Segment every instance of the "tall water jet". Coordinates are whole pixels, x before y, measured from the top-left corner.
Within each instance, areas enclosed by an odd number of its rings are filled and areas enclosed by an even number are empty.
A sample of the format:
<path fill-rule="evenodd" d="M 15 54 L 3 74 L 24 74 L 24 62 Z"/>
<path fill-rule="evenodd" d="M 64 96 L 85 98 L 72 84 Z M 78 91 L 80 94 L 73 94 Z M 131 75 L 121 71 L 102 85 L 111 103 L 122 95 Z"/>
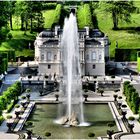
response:
<path fill-rule="evenodd" d="M 69 18 L 66 18 L 65 21 L 63 30 L 61 46 L 62 48 L 62 76 L 63 74 L 62 82 L 62 86 L 60 87 L 63 87 L 62 91 L 65 96 L 64 95 L 64 99 L 63 103 L 65 106 L 65 110 L 61 119 L 60 123 L 63 124 L 67 124 L 71 126 L 76 126 L 84 122 L 82 94 L 82 90 L 81 71 L 80 64 L 79 51 L 78 38 L 78 34 L 77 23 L 75 15 L 72 13 L 71 13 Z"/>

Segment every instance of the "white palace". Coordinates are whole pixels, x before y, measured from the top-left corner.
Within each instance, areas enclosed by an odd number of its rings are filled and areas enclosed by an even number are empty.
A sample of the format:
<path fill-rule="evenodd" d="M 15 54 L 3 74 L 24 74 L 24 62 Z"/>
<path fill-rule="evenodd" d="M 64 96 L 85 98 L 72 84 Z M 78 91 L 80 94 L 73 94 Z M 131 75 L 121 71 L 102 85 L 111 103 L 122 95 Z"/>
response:
<path fill-rule="evenodd" d="M 80 55 L 81 71 L 83 76 L 88 75 L 105 75 L 105 64 L 109 59 L 109 40 L 107 36 L 104 33 L 97 29 L 90 29 L 87 27 L 83 28 L 85 29 L 80 29 L 78 30 L 79 38 L 79 42 L 80 52 L 79 50 Z M 37 61 L 38 59 L 39 71 L 38 69 L 39 74 L 53 75 L 54 73 L 58 75 L 62 74 L 61 73 L 61 46 L 62 28 L 61 30 L 59 26 L 56 26 L 54 30 L 46 30 L 42 32 L 37 36 L 34 44 L 35 46 L 35 57 Z"/>

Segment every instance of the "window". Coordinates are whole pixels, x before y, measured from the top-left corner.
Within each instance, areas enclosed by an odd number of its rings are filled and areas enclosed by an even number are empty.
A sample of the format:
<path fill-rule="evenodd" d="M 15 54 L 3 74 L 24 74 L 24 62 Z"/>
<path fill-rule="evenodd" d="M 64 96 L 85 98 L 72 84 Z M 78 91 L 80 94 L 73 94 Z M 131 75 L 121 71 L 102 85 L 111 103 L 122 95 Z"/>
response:
<path fill-rule="evenodd" d="M 102 58 L 102 55 L 100 53 L 99 55 L 99 60 L 103 59 Z"/>
<path fill-rule="evenodd" d="M 92 52 L 92 60 L 96 60 L 96 52 Z"/>
<path fill-rule="evenodd" d="M 93 69 L 97 68 L 96 67 L 95 63 L 93 66 Z"/>
<path fill-rule="evenodd" d="M 86 59 L 89 60 L 89 54 L 87 54 Z"/>
<path fill-rule="evenodd" d="M 58 59 L 57 58 L 57 55 L 54 55 L 54 60 Z"/>
<path fill-rule="evenodd" d="M 47 60 L 50 61 L 51 61 L 51 57 L 52 53 L 51 52 L 47 52 Z"/>
<path fill-rule="evenodd" d="M 41 60 L 44 60 L 44 54 L 41 54 Z"/>
<path fill-rule="evenodd" d="M 51 69 L 51 65 L 49 63 L 48 68 L 49 69 Z"/>

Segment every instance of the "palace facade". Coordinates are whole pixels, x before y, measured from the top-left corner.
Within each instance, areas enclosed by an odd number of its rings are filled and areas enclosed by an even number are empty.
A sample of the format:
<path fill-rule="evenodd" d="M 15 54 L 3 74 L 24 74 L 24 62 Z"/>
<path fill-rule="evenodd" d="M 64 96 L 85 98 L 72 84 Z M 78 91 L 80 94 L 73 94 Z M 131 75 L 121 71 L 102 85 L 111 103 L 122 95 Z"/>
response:
<path fill-rule="evenodd" d="M 83 76 L 88 75 L 105 75 L 105 64 L 109 59 L 109 40 L 107 36 L 104 33 L 97 29 L 90 29 L 87 27 L 83 28 L 85 29 L 80 29 L 78 30 L 79 40 L 79 44 L 80 52 L 79 50 L 80 55 L 81 71 Z M 54 73 L 58 75 L 61 75 L 61 48 L 61 42 L 62 34 L 63 30 L 58 27 L 60 26 L 56 26 L 54 30 L 46 30 L 42 32 L 37 36 L 34 44 L 35 46 L 35 59 L 38 60 L 39 70 L 38 69 L 39 74 L 53 75 Z"/>

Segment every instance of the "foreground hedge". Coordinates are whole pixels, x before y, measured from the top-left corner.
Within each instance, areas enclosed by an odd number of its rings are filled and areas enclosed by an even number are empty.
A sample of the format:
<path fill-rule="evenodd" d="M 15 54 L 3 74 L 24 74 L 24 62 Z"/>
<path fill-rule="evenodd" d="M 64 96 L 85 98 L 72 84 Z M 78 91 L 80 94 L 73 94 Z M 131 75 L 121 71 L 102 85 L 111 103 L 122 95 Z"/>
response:
<path fill-rule="evenodd" d="M 123 84 L 124 88 L 123 94 L 126 96 L 126 100 L 129 106 L 135 115 L 136 114 L 139 112 L 140 100 L 140 99 L 139 95 L 136 90 L 133 86 L 132 84 L 131 86 L 129 81 L 127 81 L 123 83 L 125 84 L 124 85 Z"/>
<path fill-rule="evenodd" d="M 14 84 L 5 91 L 4 91 L 2 96 L 0 96 L 0 115 L 2 115 L 2 111 L 6 109 L 9 109 L 9 103 L 10 105 L 13 100 L 15 102 L 18 98 L 19 94 L 20 96 L 21 90 L 21 83 L 19 82 L 17 82 Z"/>
<path fill-rule="evenodd" d="M 0 116 L 0 126 L 4 120 L 4 117 L 2 116 Z"/>
<path fill-rule="evenodd" d="M 119 62 L 126 61 L 137 61 L 137 52 L 140 51 L 140 49 L 126 49 L 116 48 L 115 51 L 115 61 Z"/>
<path fill-rule="evenodd" d="M 16 56 L 15 58 L 15 50 L 9 50 L 11 49 L 7 50 L 0 50 L 0 53 L 4 53 L 8 54 L 8 61 L 12 61 L 11 60 L 15 61 Z"/>

